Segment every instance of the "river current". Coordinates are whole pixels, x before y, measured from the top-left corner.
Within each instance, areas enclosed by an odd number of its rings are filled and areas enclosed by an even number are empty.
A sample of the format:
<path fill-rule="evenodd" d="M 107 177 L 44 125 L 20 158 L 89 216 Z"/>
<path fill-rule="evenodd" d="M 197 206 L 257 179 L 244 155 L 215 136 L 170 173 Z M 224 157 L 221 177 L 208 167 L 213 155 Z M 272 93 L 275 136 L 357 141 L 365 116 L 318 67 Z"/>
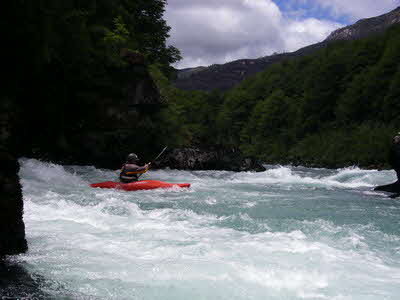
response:
<path fill-rule="evenodd" d="M 395 181 L 394 171 L 364 170 L 357 168 L 331 170 L 284 166 L 267 166 L 267 171 L 261 173 L 216 171 L 188 171 L 166 170 L 149 171 L 143 178 L 181 183 L 190 182 L 192 188 L 129 192 L 89 188 L 88 183 L 117 180 L 117 171 L 78 166 L 63 166 L 30 159 L 20 159 L 20 173 L 24 199 L 24 218 L 29 249 L 28 253 L 11 258 L 37 278 L 40 289 L 55 299 L 280 299 L 334 299 L 339 300 L 400 299 L 400 201 L 372 191 L 374 186 Z"/>

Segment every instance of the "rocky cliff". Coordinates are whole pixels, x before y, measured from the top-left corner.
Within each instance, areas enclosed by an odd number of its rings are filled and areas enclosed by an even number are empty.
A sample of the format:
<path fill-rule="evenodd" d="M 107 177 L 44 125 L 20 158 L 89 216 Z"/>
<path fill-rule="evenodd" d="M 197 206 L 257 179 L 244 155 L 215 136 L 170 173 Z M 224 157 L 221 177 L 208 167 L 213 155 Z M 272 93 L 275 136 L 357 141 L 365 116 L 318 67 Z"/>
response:
<path fill-rule="evenodd" d="M 27 243 L 25 237 L 25 230 L 23 220 L 23 205 L 21 188 L 18 176 L 19 165 L 15 157 L 11 156 L 5 148 L 0 151 L 0 162 L 1 166 L 0 177 L 0 191 L 1 195 L 0 200 L 0 226 L 1 230 L 0 237 L 0 256 L 24 252 L 27 248 Z"/>
<path fill-rule="evenodd" d="M 363 38 L 378 33 L 382 32 L 392 25 L 400 23 L 400 7 L 384 15 L 359 21 L 353 25 L 334 31 L 325 41 L 302 48 L 294 52 L 288 53 L 276 54 L 255 59 L 243 59 L 223 64 L 206 67 L 196 68 L 190 68 L 178 71 L 178 77 L 174 83 L 176 87 L 185 90 L 200 90 L 209 92 L 215 89 L 222 91 L 228 90 L 239 83 L 246 78 L 256 73 L 264 70 L 271 65 L 291 58 L 310 54 L 324 47 L 330 43 L 341 40 L 354 40 Z"/>
<path fill-rule="evenodd" d="M 333 32 L 327 37 L 326 42 L 341 40 L 354 40 L 364 38 L 376 33 L 380 33 L 384 31 L 392 25 L 400 23 L 400 6 L 398 8 L 386 14 L 376 17 L 365 19 L 360 20 L 354 24 L 337 30 Z"/>
<path fill-rule="evenodd" d="M 27 248 L 27 243 L 25 237 L 25 230 L 23 220 L 23 205 L 21 188 L 18 176 L 19 166 L 16 157 L 11 154 L 10 147 L 10 143 L 13 133 L 13 129 L 12 125 L 15 121 L 16 116 L 11 107 L 14 105 L 7 99 L 2 99 L 0 106 L 0 166 L 0 228 L 0 261 L 2 256 L 24 252 Z"/>
<path fill-rule="evenodd" d="M 117 168 L 124 159 L 126 154 L 133 151 L 144 152 L 150 147 L 155 146 L 156 142 L 148 129 L 149 125 L 155 122 L 153 118 L 155 113 L 160 109 L 162 102 L 158 89 L 147 69 L 146 63 L 140 54 L 126 50 L 121 53 L 128 65 L 110 71 L 109 82 L 109 88 L 87 91 L 88 95 L 80 101 L 73 97 L 65 102 L 56 98 L 40 105 L 29 103 L 25 105 L 23 101 L 18 103 L 19 116 L 14 126 L 19 138 L 13 140 L 11 149 L 18 157 L 25 156 L 67 164 L 91 164 L 100 167 Z"/>
<path fill-rule="evenodd" d="M 396 173 L 397 181 L 393 183 L 376 187 L 374 190 L 377 191 L 382 191 L 392 193 L 391 198 L 396 198 L 400 197 L 400 132 L 393 138 L 389 154 L 389 163 Z"/>

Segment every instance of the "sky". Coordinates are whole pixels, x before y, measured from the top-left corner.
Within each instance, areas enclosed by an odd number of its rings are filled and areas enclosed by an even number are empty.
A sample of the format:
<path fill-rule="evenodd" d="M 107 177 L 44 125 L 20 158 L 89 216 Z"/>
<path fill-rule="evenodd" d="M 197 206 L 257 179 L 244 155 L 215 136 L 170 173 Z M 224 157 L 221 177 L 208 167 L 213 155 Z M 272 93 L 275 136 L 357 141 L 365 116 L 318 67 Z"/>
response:
<path fill-rule="evenodd" d="M 388 12 L 400 6 L 400 0 L 168 0 L 164 17 L 171 28 L 168 44 L 177 47 L 181 52 L 183 59 L 174 66 L 180 69 L 199 66 L 208 66 L 212 64 L 220 64 L 243 58 L 256 58 L 277 53 L 294 51 L 308 45 L 322 41 L 334 30 L 354 23 L 359 19 L 377 16 Z"/>

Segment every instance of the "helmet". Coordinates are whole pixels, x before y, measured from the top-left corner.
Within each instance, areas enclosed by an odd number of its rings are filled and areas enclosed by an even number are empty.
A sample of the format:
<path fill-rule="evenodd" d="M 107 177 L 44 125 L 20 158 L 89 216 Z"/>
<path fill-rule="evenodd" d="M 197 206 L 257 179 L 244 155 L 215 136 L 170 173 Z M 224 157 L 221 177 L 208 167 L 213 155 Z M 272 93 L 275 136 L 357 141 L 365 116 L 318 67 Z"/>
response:
<path fill-rule="evenodd" d="M 127 162 L 130 163 L 134 163 L 138 161 L 139 161 L 139 160 L 138 156 L 134 153 L 130 153 L 127 157 Z"/>

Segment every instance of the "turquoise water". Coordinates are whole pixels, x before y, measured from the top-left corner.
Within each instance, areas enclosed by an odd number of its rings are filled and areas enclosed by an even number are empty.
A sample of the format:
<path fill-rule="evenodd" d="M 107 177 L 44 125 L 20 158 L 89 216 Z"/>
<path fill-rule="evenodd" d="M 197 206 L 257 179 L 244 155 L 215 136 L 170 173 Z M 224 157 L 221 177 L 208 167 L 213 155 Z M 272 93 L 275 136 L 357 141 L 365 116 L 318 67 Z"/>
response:
<path fill-rule="evenodd" d="M 28 253 L 13 258 L 39 277 L 41 289 L 56 298 L 99 299 L 360 299 L 398 299 L 400 295 L 400 202 L 380 193 L 372 192 L 373 186 L 394 181 L 395 173 L 391 171 L 362 170 L 357 168 L 332 170 L 271 166 L 264 173 L 238 173 L 219 171 L 188 171 L 162 170 L 149 172 L 143 178 L 175 182 L 188 182 L 192 184 L 191 189 L 176 189 L 129 192 L 88 188 L 89 183 L 116 179 L 116 171 L 97 169 L 93 167 L 61 166 L 30 159 L 21 159 L 21 178 L 25 203 L 24 219 L 30 248 Z"/>

